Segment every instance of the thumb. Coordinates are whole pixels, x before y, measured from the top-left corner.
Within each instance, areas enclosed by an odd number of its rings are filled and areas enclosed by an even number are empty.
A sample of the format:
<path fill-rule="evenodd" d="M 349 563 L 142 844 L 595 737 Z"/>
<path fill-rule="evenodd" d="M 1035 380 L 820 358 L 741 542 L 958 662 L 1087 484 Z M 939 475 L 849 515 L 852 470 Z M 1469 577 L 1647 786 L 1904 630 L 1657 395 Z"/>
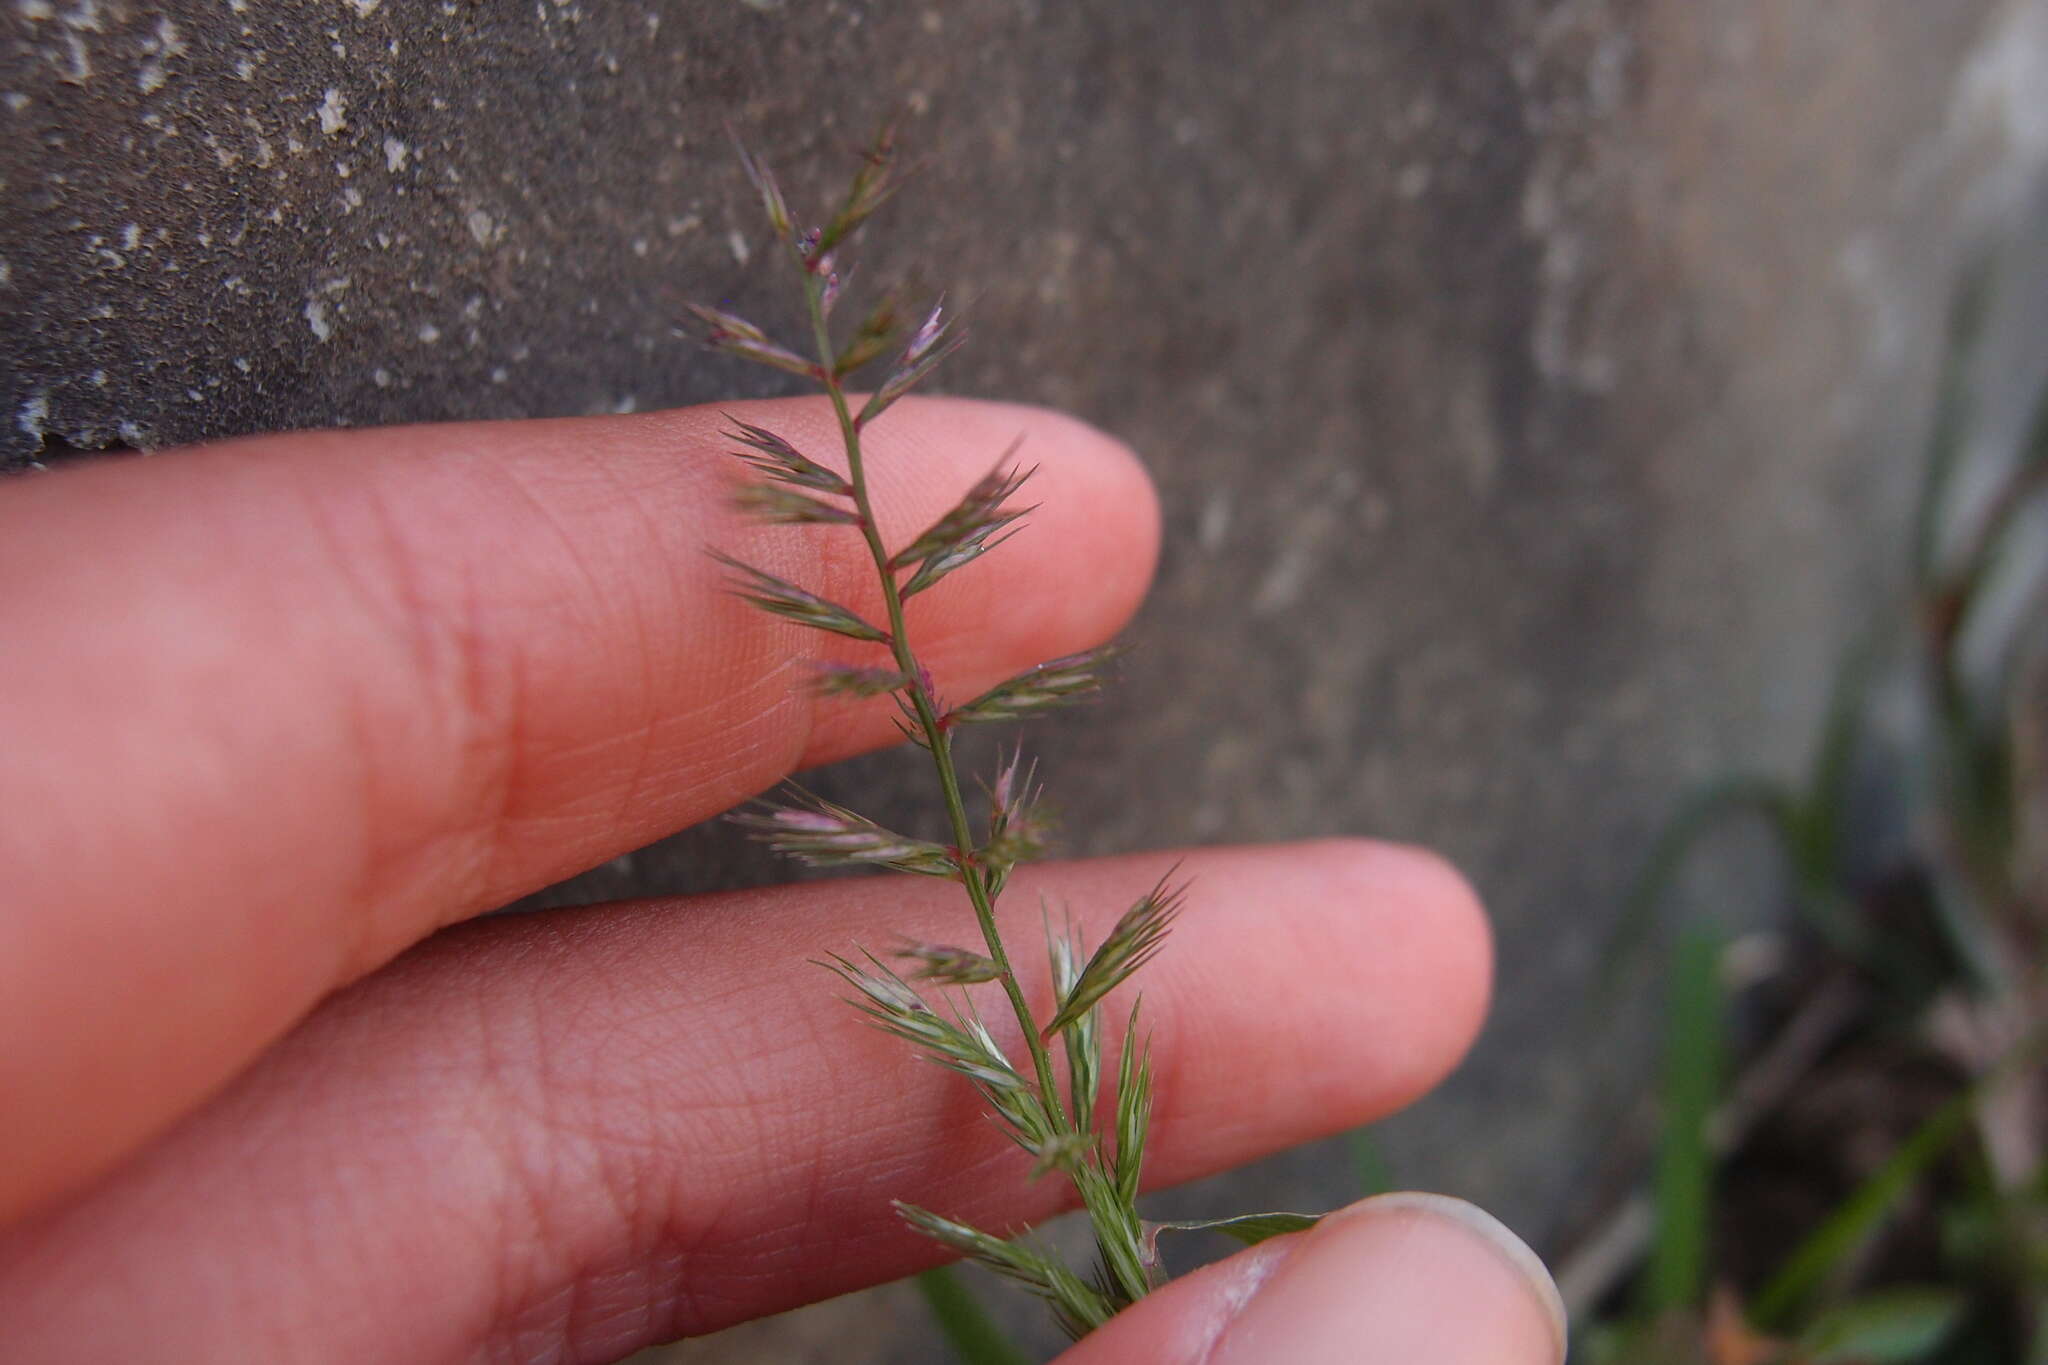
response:
<path fill-rule="evenodd" d="M 1440 1195 L 1401 1193 L 1372 1198 L 1332 1214 L 1308 1231 L 1272 1240 L 1180 1279 L 1131 1307 L 1060 1357 L 1056 1365 L 1126 1365 L 1135 1360 L 1167 1365 L 1416 1365 L 1561 1365 L 1565 1357 L 1565 1315 L 1555 1287 L 1535 1254 L 1498 1221 L 1470 1204 Z"/>

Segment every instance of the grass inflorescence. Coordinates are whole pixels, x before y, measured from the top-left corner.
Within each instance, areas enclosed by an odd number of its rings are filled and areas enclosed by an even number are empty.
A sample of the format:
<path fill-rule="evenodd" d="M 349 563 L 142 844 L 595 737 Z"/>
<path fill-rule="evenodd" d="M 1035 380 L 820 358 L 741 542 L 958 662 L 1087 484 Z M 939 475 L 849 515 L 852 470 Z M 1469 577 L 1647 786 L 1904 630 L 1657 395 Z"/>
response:
<path fill-rule="evenodd" d="M 1000 546 L 1032 508 L 1016 501 L 1033 474 L 1006 449 L 946 513 L 899 547 L 886 543 L 873 508 L 862 437 L 872 423 L 935 369 L 963 338 L 940 304 L 911 325 L 894 296 L 883 299 L 835 340 L 834 315 L 844 289 L 840 255 L 905 178 L 887 127 L 866 150 L 845 198 L 825 225 L 800 231 L 773 173 L 742 147 L 739 157 L 802 293 L 807 342 L 792 346 L 723 309 L 692 308 L 712 349 L 808 379 L 824 391 L 838 422 L 844 475 L 767 428 L 736 421 L 727 434 L 748 474 L 738 505 L 757 520 L 860 535 L 879 583 L 884 616 L 878 621 L 722 553 L 735 593 L 768 614 L 887 652 L 887 662 L 821 664 L 814 683 L 822 693 L 895 699 L 901 732 L 927 753 L 948 824 L 945 844 L 901 835 L 847 808 L 800 792 L 733 817 L 776 850 L 809 865 L 877 867 L 949 879 L 962 888 L 979 944 L 904 942 L 888 961 L 865 950 L 824 957 L 866 1019 L 972 1083 L 1003 1131 L 1029 1156 L 1031 1178 L 1056 1174 L 1070 1182 L 1093 1227 L 1097 1261 L 1081 1273 L 1045 1250 L 906 1203 L 896 1205 L 908 1225 L 1039 1295 L 1068 1332 L 1078 1337 L 1148 1292 L 1160 1281 L 1155 1225 L 1144 1224 L 1136 1210 L 1152 1107 L 1154 1074 L 1136 1003 L 1124 1018 L 1117 1066 L 1105 1062 L 1104 1000 L 1158 953 L 1186 894 L 1169 873 L 1125 910 L 1092 952 L 1072 925 L 1043 917 L 1055 999 L 1042 1015 L 1027 997 L 995 913 L 1014 866 L 1043 852 L 1051 822 L 1032 764 L 1015 748 L 982 783 L 986 820 L 973 821 L 953 746 L 960 725 L 1024 720 L 1100 692 L 1113 649 L 1096 650 L 1045 661 L 957 705 L 949 705 L 917 653 L 905 610 L 911 599 Z M 1012 1054 L 983 1019 L 997 992 L 1014 1021 L 1022 1056 Z M 886 361 L 887 368 L 858 408 L 847 386 L 857 372 Z"/>

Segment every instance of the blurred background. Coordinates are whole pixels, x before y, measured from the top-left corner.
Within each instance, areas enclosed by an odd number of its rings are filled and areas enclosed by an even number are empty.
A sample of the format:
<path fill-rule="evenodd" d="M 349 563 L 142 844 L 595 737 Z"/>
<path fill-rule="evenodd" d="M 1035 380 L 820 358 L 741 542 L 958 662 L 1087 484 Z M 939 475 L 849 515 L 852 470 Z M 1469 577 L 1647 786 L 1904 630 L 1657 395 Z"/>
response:
<path fill-rule="evenodd" d="M 292 427 L 630 411 L 783 389 L 678 338 L 686 298 L 779 318 L 784 293 L 722 128 L 729 120 L 806 206 L 823 203 L 873 122 L 899 104 L 927 172 L 895 205 L 864 272 L 948 293 L 974 331 L 942 387 L 1065 407 L 1127 439 L 1149 462 L 1167 509 L 1165 556 L 1118 693 L 1033 735 L 1074 855 L 1346 832 L 1431 843 L 1463 866 L 1497 916 L 1500 1000 L 1476 1052 L 1442 1092 L 1388 1122 L 1156 1200 L 1158 1214 L 1339 1204 L 1384 1183 L 1463 1194 L 1499 1212 L 1564 1274 L 1588 1360 L 2048 1361 L 2048 1200 L 2037 1054 L 2048 833 L 2042 394 L 2048 390 L 2048 0 L 1385 0 L 859 3 L 848 0 L 22 1 L 0 12 L 0 468 Z M 966 1275 L 940 1286 L 954 1338 L 903 1285 L 668 1350 L 667 1362 L 1014 1360 L 960 1344 L 969 1292 L 1035 1357 L 1052 1347 L 1033 1309 Z M 787 875 L 725 829 L 690 831 L 554 889 L 537 906 L 747 884 Z M 924 807 L 916 766 L 886 754 L 818 776 L 819 789 L 885 818 Z"/>

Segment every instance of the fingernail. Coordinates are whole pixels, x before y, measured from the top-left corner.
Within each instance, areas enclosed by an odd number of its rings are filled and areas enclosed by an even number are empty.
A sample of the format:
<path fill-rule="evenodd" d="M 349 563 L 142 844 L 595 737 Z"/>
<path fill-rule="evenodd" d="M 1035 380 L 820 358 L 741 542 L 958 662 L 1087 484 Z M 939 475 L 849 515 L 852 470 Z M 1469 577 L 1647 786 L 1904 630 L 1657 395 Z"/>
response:
<path fill-rule="evenodd" d="M 1337 1212 L 1294 1240 L 1285 1257 L 1270 1265 L 1217 1333 L 1208 1365 L 1338 1365 L 1413 1365 L 1561 1365 L 1565 1355 L 1566 1323 L 1562 1302 L 1546 1269 L 1526 1244 L 1490 1215 L 1463 1201 L 1432 1194 L 1404 1193 L 1375 1197 Z"/>

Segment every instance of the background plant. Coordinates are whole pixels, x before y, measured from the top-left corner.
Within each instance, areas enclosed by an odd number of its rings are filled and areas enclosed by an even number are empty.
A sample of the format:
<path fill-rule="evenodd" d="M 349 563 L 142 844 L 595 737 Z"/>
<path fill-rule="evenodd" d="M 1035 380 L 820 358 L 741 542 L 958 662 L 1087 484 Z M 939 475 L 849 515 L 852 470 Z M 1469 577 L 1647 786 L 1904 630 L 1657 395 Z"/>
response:
<path fill-rule="evenodd" d="M 2048 1362 L 2048 1127 L 2041 1063 L 2048 1010 L 2048 743 L 2048 537 L 2048 379 L 2037 383 L 2032 417 L 2013 444 L 1989 443 L 1975 417 L 1971 362 L 1990 296 L 1983 274 L 1965 290 L 1955 312 L 1901 602 L 1849 654 L 1804 782 L 1735 775 L 1704 787 L 1667 824 L 1632 895 L 1612 965 L 1636 956 L 1659 905 L 1702 836 L 1732 817 L 1756 818 L 1783 853 L 1803 937 L 1777 998 L 1746 1002 L 1777 1025 L 1739 1073 L 1725 1065 L 1734 1021 L 1725 984 L 1725 936 L 1707 925 L 1686 930 L 1671 951 L 1658 1157 L 1652 1187 L 1625 1203 L 1561 1270 L 1568 1302 L 1607 1319 L 1582 1339 L 1590 1361 L 1766 1365 Z M 1775 1244 L 1762 1254 L 1740 1244 L 1743 1157 L 1817 1089 L 1846 1076 L 1877 1087 L 1906 1128 L 1875 1162 L 1822 1153 L 1853 1177 L 1834 1202 L 1798 1225 L 1774 1224 Z M 1889 821 L 1864 818 L 1872 790 L 1893 794 L 1901 814 Z M 1641 1262 L 1631 1288 L 1616 1290 L 1620 1275 Z M 1887 708 L 1909 723 L 1879 725 Z"/>

